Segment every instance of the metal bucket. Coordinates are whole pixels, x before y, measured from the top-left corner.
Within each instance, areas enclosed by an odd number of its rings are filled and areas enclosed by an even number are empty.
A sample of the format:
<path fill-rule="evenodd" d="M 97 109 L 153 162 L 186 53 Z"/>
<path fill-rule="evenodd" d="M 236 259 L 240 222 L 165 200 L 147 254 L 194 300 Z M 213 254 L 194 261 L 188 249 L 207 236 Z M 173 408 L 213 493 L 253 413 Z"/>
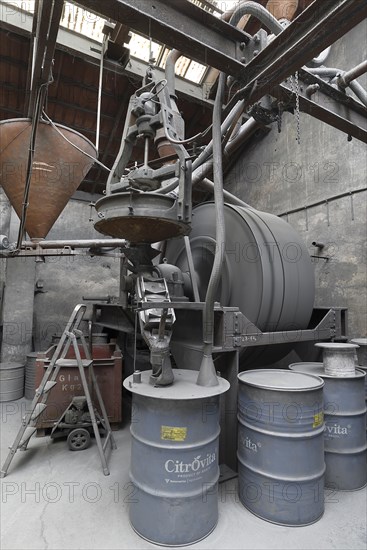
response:
<path fill-rule="evenodd" d="M 282 370 L 266 370 L 244 371 L 238 375 L 239 385 L 238 419 L 239 423 L 238 442 L 239 477 L 239 496 L 243 505 L 256 515 L 266 520 L 280 525 L 297 526 L 310 524 L 316 521 L 322 516 L 324 509 L 324 475 L 325 471 L 323 437 L 324 426 L 323 419 L 323 381 L 319 377 Z"/>
<path fill-rule="evenodd" d="M 32 352 L 27 355 L 26 359 L 25 372 L 25 388 L 24 395 L 26 399 L 32 400 L 35 394 L 36 364 L 37 357 L 39 352 Z"/>
<path fill-rule="evenodd" d="M 289 366 L 290 370 L 316 375 L 324 379 L 325 435 L 325 459 L 326 465 L 325 486 L 338 490 L 356 490 L 364 487 L 367 482 L 366 459 L 366 427 L 365 374 L 360 368 L 356 369 L 355 374 L 343 378 L 328 375 L 324 372 L 322 363 L 296 363 Z"/>
<path fill-rule="evenodd" d="M 144 539 L 161 545 L 180 546 L 192 544 L 204 538 L 212 532 L 218 522 L 218 489 L 219 469 L 218 458 L 219 436 L 219 396 L 229 389 L 229 383 L 220 377 L 218 386 L 208 388 L 196 385 L 197 371 L 174 370 L 175 381 L 172 386 L 161 388 L 152 386 L 149 381 L 152 370 L 141 373 L 141 383 L 134 383 L 132 375 L 124 381 L 124 386 L 133 393 L 131 433 L 132 437 L 131 464 L 130 475 L 134 488 L 130 501 L 130 519 L 133 529 Z"/>
<path fill-rule="evenodd" d="M 0 402 L 13 401 L 21 398 L 24 394 L 24 365 L 20 363 L 1 362 L 0 365 Z"/>

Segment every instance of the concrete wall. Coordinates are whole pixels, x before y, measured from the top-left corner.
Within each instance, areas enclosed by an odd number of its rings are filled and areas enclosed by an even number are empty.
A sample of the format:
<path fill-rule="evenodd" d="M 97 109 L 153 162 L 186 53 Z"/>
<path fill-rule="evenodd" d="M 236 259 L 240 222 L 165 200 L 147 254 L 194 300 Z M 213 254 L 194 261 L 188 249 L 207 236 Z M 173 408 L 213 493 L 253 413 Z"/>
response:
<path fill-rule="evenodd" d="M 68 256 L 45 257 L 44 261 L 33 258 L 14 258 L 1 261 L 0 281 L 6 281 L 4 294 L 2 356 L 3 361 L 23 361 L 28 352 L 34 350 L 45 350 L 50 345 L 53 335 L 61 333 L 75 306 L 83 301 L 83 296 L 118 295 L 119 281 L 119 260 L 114 258 L 91 257 L 86 255 Z M 88 202 L 77 200 L 71 200 L 56 222 L 46 239 L 81 239 L 104 238 L 101 234 L 96 232 L 89 221 L 90 207 Z M 12 242 L 16 240 L 19 220 L 14 211 L 10 214 L 6 208 L 5 198 L 1 203 L 2 222 L 7 223 L 4 233 L 9 234 Z M 89 305 L 85 319 L 91 318 L 92 309 Z M 87 329 L 87 322 L 80 328 Z"/>
<path fill-rule="evenodd" d="M 305 114 L 300 114 L 301 145 L 296 142 L 296 118 L 290 114 L 283 115 L 282 133 L 278 134 L 275 124 L 270 133 L 243 155 L 227 176 L 225 186 L 228 190 L 256 208 L 283 216 L 300 234 L 312 255 L 330 256 L 330 260 L 314 259 L 316 286 L 316 306 L 343 306 L 349 309 L 349 337 L 366 336 L 366 284 L 367 280 L 366 265 L 366 213 L 367 191 L 353 193 L 366 187 L 366 178 L 367 157 L 365 144 L 356 140 L 348 141 L 345 134 Z M 325 65 L 348 70 L 366 58 L 366 22 L 363 22 L 333 46 Z M 326 245 L 321 252 L 312 246 L 312 241 L 320 241 Z M 346 192 L 352 192 L 350 196 L 335 200 L 331 197 Z M 367 80 L 365 75 L 358 80 L 366 88 Z M 288 216 L 285 212 L 298 208 L 302 210 Z M 322 205 L 307 208 L 317 201 L 324 201 Z"/>
<path fill-rule="evenodd" d="M 49 343 L 53 334 L 62 332 L 67 321 L 76 305 L 83 302 L 83 296 L 118 295 L 119 281 L 119 260 L 114 258 L 106 257 L 78 255 L 67 257 L 58 256 L 45 258 L 45 262 L 38 262 L 36 270 L 36 283 L 38 287 L 35 298 L 34 315 L 34 344 L 36 349 L 44 349 Z M 47 239 L 81 239 L 104 238 L 101 234 L 95 231 L 91 222 L 89 222 L 90 210 L 88 202 L 71 200 L 49 233 Z M 91 306 L 87 310 L 86 318 L 91 317 Z"/>

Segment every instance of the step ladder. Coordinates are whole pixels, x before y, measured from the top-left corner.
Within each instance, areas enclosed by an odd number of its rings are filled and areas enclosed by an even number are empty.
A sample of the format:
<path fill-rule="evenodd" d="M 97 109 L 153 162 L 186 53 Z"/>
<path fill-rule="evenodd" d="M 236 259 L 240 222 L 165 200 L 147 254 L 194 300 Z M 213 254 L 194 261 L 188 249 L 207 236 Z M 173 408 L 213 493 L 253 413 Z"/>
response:
<path fill-rule="evenodd" d="M 47 401 L 50 391 L 57 383 L 57 377 L 61 367 L 77 367 L 79 372 L 86 399 L 104 474 L 109 475 L 106 457 L 106 450 L 109 442 L 112 449 L 117 449 L 116 445 L 93 368 L 93 361 L 83 333 L 79 328 L 87 307 L 85 304 L 77 304 L 67 324 L 49 364 L 46 369 L 40 385 L 36 390 L 30 409 L 24 416 L 18 433 L 0 472 L 1 478 L 5 477 L 12 460 L 17 450 L 26 450 L 29 440 L 37 431 L 37 418 L 43 413 L 47 406 Z M 106 435 L 102 445 L 99 428 L 88 385 L 85 371 L 88 371 L 90 383 L 95 392 L 102 415 L 98 417 Z M 66 355 L 72 345 L 75 355 L 75 359 L 67 359 Z M 79 336 L 85 356 L 82 360 L 77 340 Z"/>

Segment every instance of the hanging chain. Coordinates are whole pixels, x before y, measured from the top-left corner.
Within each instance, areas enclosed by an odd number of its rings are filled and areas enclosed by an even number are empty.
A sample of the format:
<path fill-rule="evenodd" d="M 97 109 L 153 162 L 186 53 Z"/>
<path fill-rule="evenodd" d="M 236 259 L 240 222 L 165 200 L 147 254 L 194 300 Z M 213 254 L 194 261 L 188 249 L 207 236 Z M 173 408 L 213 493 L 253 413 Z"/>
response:
<path fill-rule="evenodd" d="M 291 90 L 295 95 L 295 99 L 296 103 L 295 108 L 296 123 L 297 127 L 297 133 L 296 140 L 300 146 L 301 141 L 300 126 L 300 113 L 299 90 L 299 84 L 298 71 L 296 71 L 295 76 L 291 75 L 290 78 L 290 82 Z M 293 80 L 294 77 L 294 82 Z"/>

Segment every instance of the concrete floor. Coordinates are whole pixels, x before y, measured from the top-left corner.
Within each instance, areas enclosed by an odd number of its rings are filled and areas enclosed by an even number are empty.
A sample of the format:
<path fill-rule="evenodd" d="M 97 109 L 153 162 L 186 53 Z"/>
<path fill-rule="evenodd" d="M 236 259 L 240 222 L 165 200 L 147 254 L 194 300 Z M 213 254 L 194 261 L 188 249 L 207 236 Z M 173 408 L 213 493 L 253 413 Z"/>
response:
<path fill-rule="evenodd" d="M 1 550 L 20 549 L 89 549 L 141 549 L 158 548 L 139 537 L 131 528 L 128 517 L 128 503 L 131 492 L 129 481 L 130 437 L 128 423 L 122 429 L 114 433 L 118 447 L 109 457 L 111 476 L 103 476 L 96 444 L 81 452 L 69 452 L 65 440 L 51 441 L 49 437 L 32 438 L 27 451 L 17 453 L 9 469 L 8 476 L 1 480 Z M 231 480 L 219 486 L 219 521 L 215 530 L 204 540 L 191 546 L 196 549 L 326 549 L 366 549 L 366 489 L 353 492 L 325 492 L 325 514 L 317 523 L 306 527 L 289 528 L 271 524 L 254 516 L 241 505 L 236 494 L 236 480 Z M 30 402 L 22 399 L 15 402 L 1 403 L 1 464 L 6 457 L 7 447 L 11 445 L 19 428 L 21 416 Z"/>

